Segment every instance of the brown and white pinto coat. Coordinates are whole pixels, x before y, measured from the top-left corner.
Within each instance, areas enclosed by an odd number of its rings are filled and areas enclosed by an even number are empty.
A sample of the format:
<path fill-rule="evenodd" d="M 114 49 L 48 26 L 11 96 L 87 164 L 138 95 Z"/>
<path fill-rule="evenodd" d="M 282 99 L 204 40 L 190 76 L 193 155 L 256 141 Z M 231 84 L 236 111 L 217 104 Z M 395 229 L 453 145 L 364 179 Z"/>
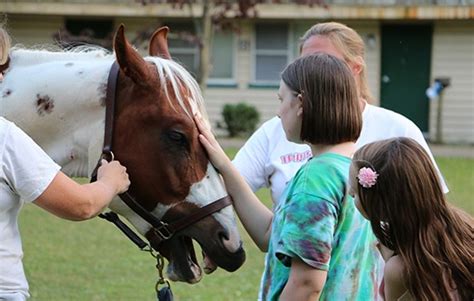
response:
<path fill-rule="evenodd" d="M 170 221 L 184 217 L 194 210 L 228 195 L 220 177 L 208 160 L 205 152 L 198 140 L 198 132 L 192 117 L 197 111 L 206 116 L 198 84 L 183 67 L 171 60 L 168 50 L 166 37 L 168 28 L 160 28 L 150 40 L 150 57 L 142 58 L 126 39 L 122 25 L 118 30 L 114 39 L 115 57 L 97 48 L 78 52 L 53 52 L 41 50 L 14 49 L 11 53 L 11 62 L 0 85 L 0 115 L 14 122 L 27 133 L 60 165 L 67 175 L 79 177 L 89 176 L 101 153 L 104 128 L 104 102 L 108 73 L 115 58 L 120 66 L 117 93 L 113 147 L 115 157 L 127 168 L 132 183 L 129 190 L 144 208 L 165 221 Z M 150 225 L 127 207 L 118 197 L 111 203 L 110 208 L 128 219 L 140 233 L 149 239 L 150 243 L 168 259 L 168 277 L 172 280 L 194 283 L 202 278 L 201 269 L 197 263 L 191 239 L 198 241 L 205 254 L 205 272 L 213 271 L 216 265 L 233 272 L 243 264 L 245 256 L 232 207 L 227 207 L 199 221 L 178 233 L 170 240 L 158 246 L 153 244 L 153 236 Z"/>

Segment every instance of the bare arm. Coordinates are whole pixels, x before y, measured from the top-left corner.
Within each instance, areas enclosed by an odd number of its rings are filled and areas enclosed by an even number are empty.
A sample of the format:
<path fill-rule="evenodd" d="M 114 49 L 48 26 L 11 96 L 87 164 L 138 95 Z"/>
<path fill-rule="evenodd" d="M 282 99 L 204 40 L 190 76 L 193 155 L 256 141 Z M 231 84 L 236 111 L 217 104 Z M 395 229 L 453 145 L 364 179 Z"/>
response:
<path fill-rule="evenodd" d="M 118 161 L 113 161 L 108 163 L 103 159 L 102 164 L 98 171 L 98 178 L 97 182 L 81 185 L 77 183 L 61 172 L 56 175 L 50 184 L 46 189 L 33 203 L 55 215 L 62 218 L 76 221 L 89 219 L 95 216 L 99 213 L 108 205 L 115 195 L 125 192 L 128 188 L 130 184 L 126 170 Z"/>
<path fill-rule="evenodd" d="M 327 271 L 319 270 L 308 265 L 299 258 L 296 257 L 292 259 L 289 279 L 280 297 L 280 301 L 293 300 L 318 300 L 326 282 L 327 275 Z"/>
<path fill-rule="evenodd" d="M 234 166 L 214 137 L 210 130 L 203 122 L 200 116 L 196 116 L 195 120 L 201 134 L 199 138 L 201 142 L 206 149 L 212 163 L 220 172 L 223 177 L 226 187 L 230 195 L 233 199 L 233 205 L 242 223 L 249 234 L 258 247 L 263 251 L 267 251 L 273 215 L 273 212 L 260 202 L 247 183 Z"/>

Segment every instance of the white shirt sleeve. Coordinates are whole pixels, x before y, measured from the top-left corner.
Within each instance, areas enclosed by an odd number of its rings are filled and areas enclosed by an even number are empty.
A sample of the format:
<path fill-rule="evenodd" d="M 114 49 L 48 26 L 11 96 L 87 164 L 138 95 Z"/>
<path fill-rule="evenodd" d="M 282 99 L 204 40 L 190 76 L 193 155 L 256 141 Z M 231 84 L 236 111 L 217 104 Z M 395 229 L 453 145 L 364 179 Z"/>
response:
<path fill-rule="evenodd" d="M 265 123 L 252 135 L 238 152 L 234 158 L 233 163 L 254 192 L 263 187 L 268 187 L 269 184 L 268 179 L 267 169 L 269 154 L 269 144 L 268 137 L 265 130 Z"/>
<path fill-rule="evenodd" d="M 4 149 L 0 163 L 9 185 L 20 197 L 25 202 L 32 202 L 43 193 L 52 181 L 60 169 L 60 166 L 55 163 L 33 140 L 14 124 L 9 121 L 10 125 L 6 129 L 7 131 L 4 142 Z"/>

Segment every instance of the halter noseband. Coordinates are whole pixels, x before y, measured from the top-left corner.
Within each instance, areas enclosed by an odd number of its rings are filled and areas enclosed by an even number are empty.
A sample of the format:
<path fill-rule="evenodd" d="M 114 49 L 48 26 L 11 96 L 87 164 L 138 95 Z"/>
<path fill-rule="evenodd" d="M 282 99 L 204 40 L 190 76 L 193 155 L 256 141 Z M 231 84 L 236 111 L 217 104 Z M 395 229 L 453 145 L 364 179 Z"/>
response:
<path fill-rule="evenodd" d="M 186 217 L 168 223 L 159 219 L 148 211 L 136 201 L 134 197 L 128 192 L 119 195 L 123 202 L 131 209 L 143 219 L 150 224 L 155 235 L 153 242 L 155 246 L 171 238 L 175 233 L 220 210 L 232 204 L 230 197 L 226 196 L 196 210 Z M 108 78 L 105 103 L 106 107 L 104 142 L 101 158 L 110 161 L 114 159 L 114 155 L 112 151 L 112 142 L 114 126 L 114 118 L 116 98 L 116 93 L 119 71 L 120 69 L 118 64 L 115 60 L 111 68 Z M 124 223 L 123 223 L 115 212 L 108 212 L 99 214 L 99 217 L 103 218 L 113 223 L 131 240 L 142 250 L 148 246 L 137 234 Z M 96 181 L 97 177 L 97 171 L 100 165 L 100 159 L 91 176 L 91 182 Z"/>

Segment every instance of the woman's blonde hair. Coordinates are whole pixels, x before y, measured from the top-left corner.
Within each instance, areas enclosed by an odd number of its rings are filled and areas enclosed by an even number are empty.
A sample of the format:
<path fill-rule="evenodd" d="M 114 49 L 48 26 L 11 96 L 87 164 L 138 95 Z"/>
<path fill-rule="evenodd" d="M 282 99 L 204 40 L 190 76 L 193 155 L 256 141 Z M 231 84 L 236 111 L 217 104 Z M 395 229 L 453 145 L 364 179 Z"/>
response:
<path fill-rule="evenodd" d="M 365 46 L 363 40 L 357 32 L 351 28 L 343 24 L 335 22 L 327 22 L 325 23 L 319 23 L 312 26 L 300 39 L 300 50 L 304 43 L 310 38 L 314 36 L 323 36 L 329 39 L 334 46 L 341 52 L 346 62 L 356 62 L 360 64 L 362 69 L 359 75 L 359 81 L 358 79 L 360 97 L 370 102 L 374 99 L 369 89 L 368 85 L 366 65 L 364 57 L 365 55 Z"/>
<path fill-rule="evenodd" d="M 3 28 L 1 24 L 0 25 L 0 65 L 2 65 L 6 63 L 8 59 L 9 52 L 11 45 L 10 37 L 6 30 Z"/>

